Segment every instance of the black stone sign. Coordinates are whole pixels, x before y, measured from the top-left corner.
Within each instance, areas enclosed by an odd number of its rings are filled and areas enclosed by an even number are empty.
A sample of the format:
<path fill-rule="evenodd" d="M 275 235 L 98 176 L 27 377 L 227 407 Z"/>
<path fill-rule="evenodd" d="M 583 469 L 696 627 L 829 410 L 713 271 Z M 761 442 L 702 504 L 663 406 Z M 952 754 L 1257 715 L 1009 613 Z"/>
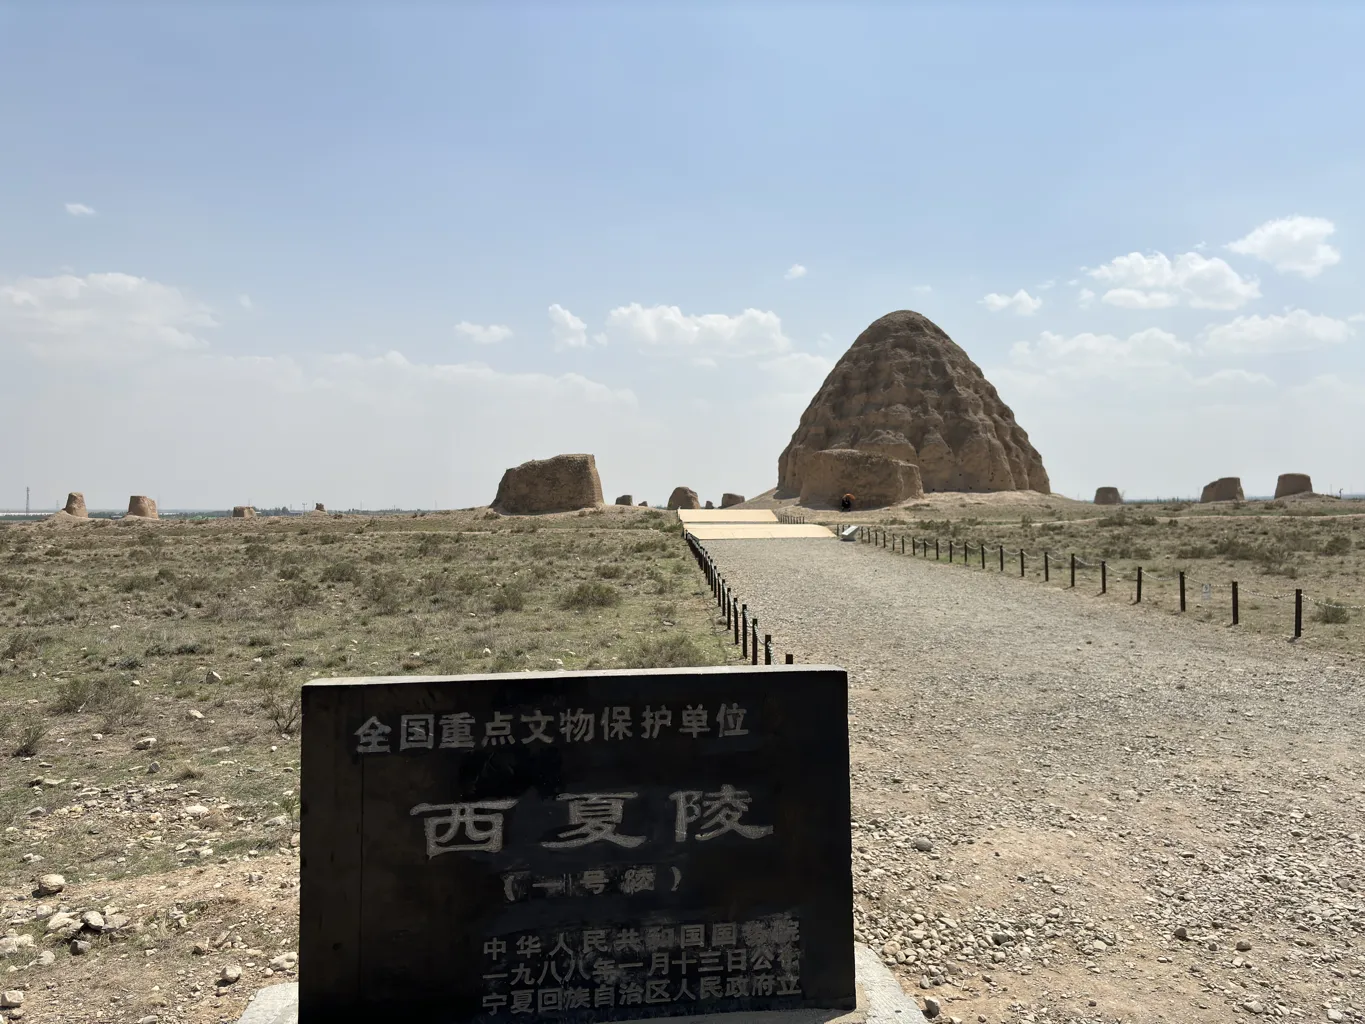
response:
<path fill-rule="evenodd" d="M 854 1008 L 847 677 L 842 669 L 805 666 L 319 680 L 303 688 L 300 1024 L 387 1020 L 419 1022 L 581 1022 L 755 1010 Z"/>

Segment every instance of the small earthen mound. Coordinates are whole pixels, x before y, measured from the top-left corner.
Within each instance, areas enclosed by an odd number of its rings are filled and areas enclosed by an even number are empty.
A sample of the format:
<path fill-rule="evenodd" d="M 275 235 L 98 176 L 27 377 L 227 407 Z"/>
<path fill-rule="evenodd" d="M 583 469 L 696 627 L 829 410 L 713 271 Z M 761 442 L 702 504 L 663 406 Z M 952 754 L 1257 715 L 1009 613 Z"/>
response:
<path fill-rule="evenodd" d="M 707 500 L 704 505 L 704 508 L 708 510 L 714 510 L 715 507 L 713 502 L 711 500 Z"/>
<path fill-rule="evenodd" d="M 622 506 L 633 506 L 634 504 L 632 495 L 628 494 L 618 496 L 615 500 L 615 505 Z"/>
<path fill-rule="evenodd" d="M 43 522 L 50 525 L 65 526 L 77 526 L 100 522 L 99 520 L 92 520 L 87 516 L 78 516 L 72 515 L 63 510 L 59 510 L 46 518 Z"/>
<path fill-rule="evenodd" d="M 1301 494 L 1312 493 L 1311 477 L 1307 474 L 1295 473 L 1286 473 L 1279 475 L 1274 497 L 1278 498 Z"/>
<path fill-rule="evenodd" d="M 643 501 L 641 502 L 640 502 L 638 507 L 648 507 L 648 501 Z"/>
<path fill-rule="evenodd" d="M 1240 478 L 1234 477 L 1228 477 L 1216 480 L 1205 486 L 1201 495 L 1201 503 L 1224 501 L 1240 501 L 1245 500 Z"/>
<path fill-rule="evenodd" d="M 159 519 L 156 501 L 147 496 L 130 496 L 127 515 L 150 519 Z"/>
<path fill-rule="evenodd" d="M 845 448 L 827 450 L 806 454 L 803 464 L 803 475 L 800 504 L 810 507 L 837 507 L 845 494 L 853 494 L 858 508 L 881 507 L 924 496 L 919 467 L 880 453 Z"/>
<path fill-rule="evenodd" d="M 689 488 L 680 485 L 671 493 L 667 506 L 670 510 L 683 509 L 700 509 L 700 503 L 696 492 Z"/>
<path fill-rule="evenodd" d="M 722 509 L 741 504 L 745 501 L 745 496 L 729 492 L 725 492 L 722 497 L 721 506 Z"/>
<path fill-rule="evenodd" d="M 254 518 L 257 514 L 253 506 L 235 506 L 232 511 L 232 518 Z"/>
<path fill-rule="evenodd" d="M 88 518 L 88 512 L 83 493 L 79 492 L 70 492 L 63 511 L 70 516 L 81 518 Z"/>
<path fill-rule="evenodd" d="M 1094 500 L 1094 504 L 1099 505 L 1119 505 L 1124 502 L 1118 488 L 1114 487 L 1098 487 L 1095 493 Z"/>
<path fill-rule="evenodd" d="M 314 511 L 326 513 L 326 509 L 324 503 L 315 503 Z"/>
<path fill-rule="evenodd" d="M 562 512 L 597 507 L 603 504 L 602 490 L 594 456 L 590 454 L 563 454 L 544 460 L 531 460 L 504 472 L 492 508 L 501 514 L 516 515 Z"/>

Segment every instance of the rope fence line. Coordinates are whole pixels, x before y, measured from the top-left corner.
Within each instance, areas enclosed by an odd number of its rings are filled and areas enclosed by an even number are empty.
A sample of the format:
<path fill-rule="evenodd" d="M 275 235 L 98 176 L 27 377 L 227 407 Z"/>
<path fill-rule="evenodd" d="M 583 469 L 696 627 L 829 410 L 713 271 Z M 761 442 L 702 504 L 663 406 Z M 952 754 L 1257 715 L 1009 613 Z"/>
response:
<path fill-rule="evenodd" d="M 760 641 L 758 616 L 750 610 L 747 603 L 741 602 L 720 572 L 717 564 L 705 547 L 690 534 L 684 534 L 688 544 L 707 580 L 718 607 L 724 614 L 727 632 L 733 637 L 733 644 L 741 648 L 741 658 L 758 666 L 761 651 L 763 665 L 773 665 L 773 642 L 771 634 L 763 634 Z M 784 664 L 794 664 L 794 654 L 785 653 Z"/>
<path fill-rule="evenodd" d="M 1244 590 L 1236 580 L 1223 584 L 1191 576 L 1181 569 L 1175 576 L 1163 576 L 1137 565 L 1130 574 L 1111 568 L 1104 558 L 1097 563 L 1089 562 L 1072 553 L 1063 556 L 1047 549 L 1032 554 L 1022 547 L 1016 552 L 1020 578 L 1026 578 L 1029 557 L 1041 561 L 1043 583 L 1050 582 L 1053 568 L 1069 570 L 1069 588 L 1075 588 L 1077 568 L 1100 569 L 1100 594 L 1107 594 L 1111 583 L 1131 582 L 1134 586 L 1134 604 L 1142 602 L 1144 581 L 1178 584 L 1179 608 L 1182 613 L 1188 609 L 1188 588 L 1192 583 L 1210 592 L 1216 587 L 1229 586 L 1231 602 L 1231 626 L 1240 624 L 1240 599 L 1242 595 L 1262 600 L 1294 602 L 1293 637 L 1298 640 L 1303 634 L 1304 591 L 1299 587 L 1291 594 Z M 857 540 L 906 554 L 906 536 L 875 526 L 858 526 Z M 1320 609 L 1320 621 L 1328 624 L 1346 622 L 1351 612 L 1365 611 L 1365 606 L 1348 604 L 1330 599 L 1309 598 L 1309 603 Z M 967 540 L 959 541 L 949 538 L 947 545 L 947 562 L 955 563 L 960 550 L 962 565 L 971 565 L 972 543 Z M 909 556 L 929 559 L 931 538 L 909 535 Z M 1004 545 L 997 543 L 994 547 L 999 573 L 1006 572 L 1007 553 Z M 986 570 L 988 545 L 981 541 L 976 546 L 981 570 Z M 944 561 L 944 552 L 940 539 L 935 536 L 932 540 L 934 560 Z M 1014 562 L 1015 552 L 1011 549 L 1007 560 Z"/>

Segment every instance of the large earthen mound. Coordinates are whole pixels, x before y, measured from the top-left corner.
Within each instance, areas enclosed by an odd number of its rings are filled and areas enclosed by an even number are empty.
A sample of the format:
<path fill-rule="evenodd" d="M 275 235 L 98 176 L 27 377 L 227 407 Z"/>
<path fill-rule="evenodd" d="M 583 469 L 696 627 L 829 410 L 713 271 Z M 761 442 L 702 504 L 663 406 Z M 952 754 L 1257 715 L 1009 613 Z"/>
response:
<path fill-rule="evenodd" d="M 1114 487 L 1098 487 L 1095 493 L 1094 500 L 1094 504 L 1099 505 L 1118 505 L 1122 504 L 1122 497 L 1118 488 Z"/>
<path fill-rule="evenodd" d="M 1239 477 L 1226 477 L 1213 481 L 1205 486 L 1201 495 L 1201 503 L 1224 501 L 1244 501 L 1243 489 Z"/>
<path fill-rule="evenodd" d="M 729 492 L 725 492 L 722 496 L 721 505 L 722 509 L 741 504 L 745 501 L 745 496 Z"/>
<path fill-rule="evenodd" d="M 158 519 L 157 503 L 147 496 L 130 496 L 127 515 L 150 519 Z"/>
<path fill-rule="evenodd" d="M 666 506 L 671 510 L 682 509 L 700 509 L 700 502 L 695 491 L 684 486 L 679 486 L 673 490 Z"/>
<path fill-rule="evenodd" d="M 257 514 L 255 508 L 251 506 L 234 506 L 232 513 L 232 518 L 254 518 Z"/>
<path fill-rule="evenodd" d="M 571 511 L 603 505 L 603 494 L 594 456 L 590 454 L 566 454 L 543 460 L 532 460 L 507 470 L 503 475 L 492 508 L 503 514 L 534 514 Z"/>
<path fill-rule="evenodd" d="M 917 466 L 925 492 L 1033 490 L 1049 494 L 1051 485 L 1040 456 L 982 371 L 946 333 L 920 313 L 904 310 L 885 315 L 866 328 L 835 366 L 801 417 L 801 422 L 779 460 L 779 498 L 802 493 L 808 459 L 820 451 L 844 448 L 879 453 Z"/>
<path fill-rule="evenodd" d="M 852 494 L 857 508 L 882 507 L 924 495 L 919 469 L 912 464 L 881 453 L 842 448 L 809 453 L 804 459 L 800 504 L 809 507 L 836 507 L 845 494 Z"/>
<path fill-rule="evenodd" d="M 1279 474 L 1274 497 L 1278 498 L 1307 493 L 1312 493 L 1312 485 L 1309 474 L 1292 473 Z"/>
<path fill-rule="evenodd" d="M 79 518 L 88 518 L 88 512 L 83 493 L 79 492 L 70 492 L 63 511 L 68 515 Z"/>

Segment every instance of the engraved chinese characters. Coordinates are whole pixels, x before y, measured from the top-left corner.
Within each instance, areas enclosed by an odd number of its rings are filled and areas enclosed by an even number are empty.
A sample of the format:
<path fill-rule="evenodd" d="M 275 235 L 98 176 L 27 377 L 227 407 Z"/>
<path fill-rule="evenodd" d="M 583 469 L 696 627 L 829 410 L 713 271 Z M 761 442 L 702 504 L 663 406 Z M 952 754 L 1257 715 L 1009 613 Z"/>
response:
<path fill-rule="evenodd" d="M 529 932 L 487 939 L 483 944 L 485 989 L 481 1004 L 490 1016 L 548 1015 L 576 1009 L 636 1008 L 636 1016 L 643 1007 L 670 1007 L 669 1012 L 703 1013 L 717 1001 L 800 996 L 800 924 L 789 914 L 751 921 L 683 924 L 638 928 L 587 928 L 570 932 Z"/>
<path fill-rule="evenodd" d="M 806 1007 L 848 1009 L 854 1005 L 845 676 L 841 670 L 801 667 L 507 675 L 450 679 L 319 681 L 304 687 L 300 1020 L 307 1024 L 410 1014 L 416 1020 L 495 1022 L 530 1016 L 568 1024 L 667 1015 Z"/>
<path fill-rule="evenodd" d="M 637 737 L 645 740 L 658 739 L 664 731 L 673 727 L 673 710 L 667 706 L 646 705 L 641 709 L 625 706 L 605 707 L 598 714 L 581 708 L 560 712 L 558 716 L 544 714 L 539 708 L 517 714 L 494 710 L 481 722 L 468 711 L 438 714 L 400 714 L 396 749 L 391 738 L 394 728 L 372 715 L 355 732 L 357 753 L 372 754 L 414 750 L 455 750 L 514 744 L 627 740 Z M 714 715 L 714 733 L 721 738 L 749 735 L 744 723 L 746 710 L 737 703 L 721 703 Z M 696 738 L 713 731 L 710 710 L 702 704 L 683 706 L 680 711 L 678 733 Z"/>
<path fill-rule="evenodd" d="M 428 858 L 451 852 L 479 850 L 494 853 L 503 850 L 503 813 L 517 804 L 516 798 L 452 804 L 416 804 L 409 813 L 413 815 L 426 815 L 426 849 Z M 704 842 L 731 831 L 748 839 L 758 839 L 773 833 L 771 825 L 742 824 L 740 820 L 752 801 L 749 793 L 725 784 L 718 791 L 682 790 L 669 794 L 676 808 L 674 840 L 680 843 L 692 838 Z M 622 835 L 616 830 L 623 820 L 625 801 L 638 799 L 639 793 L 560 794 L 555 799 L 567 803 L 570 821 L 565 831 L 555 839 L 541 841 L 540 846 L 550 849 L 574 848 L 601 841 L 630 849 L 647 841 L 643 836 Z"/>

